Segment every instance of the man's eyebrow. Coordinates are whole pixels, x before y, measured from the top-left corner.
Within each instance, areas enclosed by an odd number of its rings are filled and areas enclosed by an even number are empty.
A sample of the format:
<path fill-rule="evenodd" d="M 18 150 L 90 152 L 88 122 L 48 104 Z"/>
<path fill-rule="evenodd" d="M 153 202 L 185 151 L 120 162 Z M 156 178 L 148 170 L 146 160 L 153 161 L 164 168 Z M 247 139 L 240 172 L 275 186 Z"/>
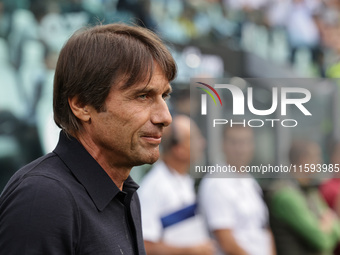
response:
<path fill-rule="evenodd" d="M 134 94 L 145 93 L 149 93 L 155 91 L 155 90 L 154 88 L 150 88 L 147 86 L 145 86 L 145 87 L 133 89 L 132 92 Z"/>
<path fill-rule="evenodd" d="M 148 93 L 157 91 L 158 90 L 152 87 L 146 86 L 145 87 L 132 89 L 132 91 L 130 91 L 134 94 L 143 93 Z M 168 94 L 172 93 L 173 90 L 170 84 L 168 87 L 167 85 L 167 89 L 162 93 L 166 93 Z"/>

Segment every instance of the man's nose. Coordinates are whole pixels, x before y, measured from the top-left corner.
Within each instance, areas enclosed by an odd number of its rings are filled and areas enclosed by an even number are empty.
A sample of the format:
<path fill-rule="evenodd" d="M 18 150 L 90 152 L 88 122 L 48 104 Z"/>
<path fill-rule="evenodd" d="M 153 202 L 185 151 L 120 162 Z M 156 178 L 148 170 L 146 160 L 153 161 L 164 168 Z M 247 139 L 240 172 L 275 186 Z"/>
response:
<path fill-rule="evenodd" d="M 160 98 L 154 106 L 151 113 L 151 122 L 156 125 L 158 125 L 167 126 L 171 124 L 172 120 L 171 114 L 170 114 L 168 106 L 164 100 L 163 98 Z"/>

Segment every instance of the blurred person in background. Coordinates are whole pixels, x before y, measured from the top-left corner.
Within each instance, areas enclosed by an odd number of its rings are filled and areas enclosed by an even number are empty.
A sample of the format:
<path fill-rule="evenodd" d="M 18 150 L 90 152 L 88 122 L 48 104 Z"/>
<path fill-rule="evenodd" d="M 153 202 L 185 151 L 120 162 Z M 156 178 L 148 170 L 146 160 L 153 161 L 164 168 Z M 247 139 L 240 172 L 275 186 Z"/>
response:
<path fill-rule="evenodd" d="M 320 5 L 317 9 L 315 13 L 315 20 L 319 30 L 320 34 L 321 41 L 324 53 L 324 63 L 325 76 L 331 78 L 336 78 L 340 77 L 339 67 L 340 45 L 340 33 L 339 35 L 340 27 L 340 0 L 324 0 L 320 1 Z"/>
<path fill-rule="evenodd" d="M 333 168 L 332 171 L 334 174 L 334 178 L 330 179 L 321 184 L 320 189 L 320 191 L 325 200 L 331 209 L 333 209 L 340 218 L 340 181 L 339 177 L 340 173 L 340 142 L 338 142 L 333 145 L 332 151 L 331 149 L 330 166 Z"/>
<path fill-rule="evenodd" d="M 177 70 L 174 59 L 159 37 L 145 28 L 120 24 L 112 24 L 86 28 L 74 34 L 67 42 L 59 55 L 54 80 L 53 106 L 55 123 L 62 129 L 58 144 L 54 151 L 34 161 L 17 171 L 7 184 L 0 197 L 0 254 L 94 254 L 108 255 L 117 254 L 145 254 L 141 223 L 141 215 L 139 199 L 136 191 L 139 187 L 130 176 L 130 171 L 133 166 L 154 163 L 159 158 L 159 147 L 164 127 L 168 126 L 172 120 L 166 101 L 171 91 L 170 81 L 175 78 Z"/>
<path fill-rule="evenodd" d="M 324 182 L 320 185 L 320 191 L 324 199 L 327 203 L 330 208 L 336 213 L 339 218 L 340 216 L 340 171 L 339 173 L 340 165 L 340 142 L 336 142 L 333 146 L 332 151 L 331 149 L 330 166 L 328 166 L 333 168 L 331 169 L 333 170 L 329 171 L 334 173 L 334 177 Z M 339 243 L 334 252 L 335 255 L 339 255 L 340 253 L 340 247 Z"/>
<path fill-rule="evenodd" d="M 214 248 L 213 243 L 209 240 L 207 231 L 203 224 L 203 220 L 197 213 L 196 197 L 194 187 L 194 182 L 188 174 L 190 167 L 190 154 L 192 154 L 192 161 L 196 157 L 201 157 L 203 152 L 205 142 L 196 124 L 188 117 L 184 115 L 178 115 L 174 117 L 173 122 L 170 127 L 165 128 L 162 140 L 162 152 L 161 159 L 152 168 L 143 179 L 139 192 L 142 211 L 142 221 L 143 233 L 146 251 L 148 255 L 168 254 L 199 255 L 197 254 L 210 255 L 214 254 Z M 195 141 L 194 145 L 190 152 L 190 139 Z"/>
<path fill-rule="evenodd" d="M 278 255 L 330 255 L 337 243 L 340 237 L 340 228 L 338 220 L 334 212 L 330 210 L 321 196 L 316 185 L 312 185 L 312 179 L 309 173 L 301 173 L 295 172 L 291 179 L 281 179 L 274 182 L 268 193 L 269 198 L 268 200 L 271 217 L 271 223 L 277 246 Z M 289 158 L 292 165 L 305 167 L 305 164 L 312 165 L 316 165 L 322 163 L 321 150 L 318 144 L 309 140 L 297 140 L 292 143 L 289 153 Z"/>
<path fill-rule="evenodd" d="M 220 254 L 245 255 L 276 255 L 275 246 L 271 231 L 269 227 L 269 218 L 268 211 L 262 196 L 262 191 L 259 185 L 251 175 L 240 172 L 241 168 L 250 164 L 253 158 L 254 152 L 254 137 L 253 130 L 249 127 L 244 127 L 240 125 L 235 125 L 228 127 L 224 130 L 223 139 L 223 146 L 225 158 L 227 164 L 237 169 L 237 173 L 233 173 L 226 176 L 212 175 L 203 179 L 199 188 L 199 200 L 200 206 L 205 216 L 209 229 L 218 242 L 220 249 Z"/>
<path fill-rule="evenodd" d="M 317 8 L 318 6 L 316 1 L 308 0 L 290 0 L 287 10 L 287 15 L 285 21 L 285 25 L 287 32 L 288 41 L 290 46 L 290 63 L 294 65 L 296 58 L 296 54 L 299 49 L 309 49 L 313 62 L 316 66 L 320 76 L 324 77 L 325 73 L 323 65 L 323 52 L 321 46 L 321 41 L 320 32 L 317 25 L 315 17 Z"/>
<path fill-rule="evenodd" d="M 317 23 L 320 30 L 323 43 L 327 50 L 327 61 L 325 66 L 326 68 L 326 77 L 331 78 L 340 78 L 340 0 L 324 0 L 323 3 L 322 8 L 319 9 L 318 14 Z"/>

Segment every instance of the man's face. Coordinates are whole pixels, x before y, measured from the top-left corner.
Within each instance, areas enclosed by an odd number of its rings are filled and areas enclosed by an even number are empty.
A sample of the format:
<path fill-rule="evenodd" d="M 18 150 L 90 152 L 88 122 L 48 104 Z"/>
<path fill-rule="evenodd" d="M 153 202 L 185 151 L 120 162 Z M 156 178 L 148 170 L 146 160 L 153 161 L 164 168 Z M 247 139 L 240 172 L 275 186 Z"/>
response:
<path fill-rule="evenodd" d="M 171 86 L 158 65 L 156 63 L 154 72 L 150 82 L 147 86 L 145 83 L 136 84 L 127 89 L 122 90 L 121 87 L 125 84 L 121 84 L 112 88 L 105 102 L 106 111 L 97 113 L 92 107 L 91 114 L 91 124 L 88 126 L 87 131 L 105 159 L 111 166 L 130 167 L 147 163 L 154 163 L 159 157 L 159 146 L 161 139 L 163 128 L 171 123 L 172 119 L 165 101 L 171 91 Z"/>
<path fill-rule="evenodd" d="M 253 157 L 254 151 L 254 142 L 253 133 L 250 128 L 238 127 L 232 127 L 225 131 L 224 150 L 226 157 L 227 163 L 238 168 L 249 165 Z"/>

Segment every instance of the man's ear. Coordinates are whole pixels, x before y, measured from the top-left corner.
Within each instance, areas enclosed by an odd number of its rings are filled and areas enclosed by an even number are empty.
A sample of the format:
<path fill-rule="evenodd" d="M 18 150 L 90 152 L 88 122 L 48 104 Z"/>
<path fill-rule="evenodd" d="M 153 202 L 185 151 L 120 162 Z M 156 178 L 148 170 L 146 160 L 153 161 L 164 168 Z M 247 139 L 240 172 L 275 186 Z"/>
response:
<path fill-rule="evenodd" d="M 68 100 L 69 105 L 74 115 L 79 119 L 84 122 L 86 122 L 90 121 L 91 117 L 89 109 L 89 107 L 80 103 L 77 96 L 73 96 L 75 97 L 69 97 Z"/>

